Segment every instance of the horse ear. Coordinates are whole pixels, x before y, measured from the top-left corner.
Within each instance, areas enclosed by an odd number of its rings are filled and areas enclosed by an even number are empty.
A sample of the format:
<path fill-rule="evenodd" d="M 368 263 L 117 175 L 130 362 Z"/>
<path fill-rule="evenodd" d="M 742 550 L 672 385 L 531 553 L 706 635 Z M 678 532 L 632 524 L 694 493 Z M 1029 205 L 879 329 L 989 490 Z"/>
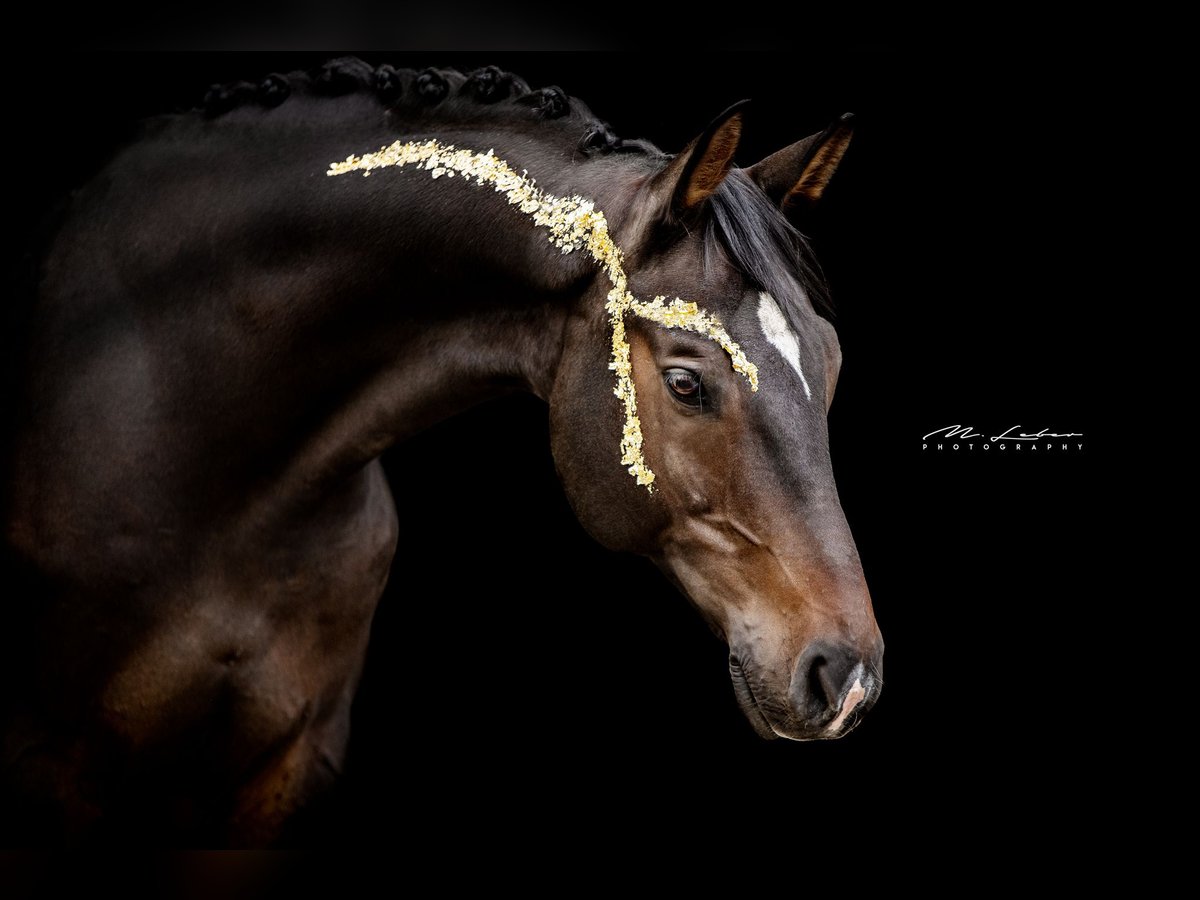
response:
<path fill-rule="evenodd" d="M 847 112 L 822 132 L 807 137 L 767 157 L 745 171 L 761 189 L 778 204 L 783 212 L 790 215 L 801 213 L 814 207 L 821 197 L 844 155 L 853 135 L 854 116 Z"/>
<path fill-rule="evenodd" d="M 727 109 L 713 120 L 706 130 L 677 155 L 655 179 L 655 190 L 665 198 L 669 198 L 666 212 L 670 218 L 680 218 L 693 211 L 715 192 L 732 167 L 734 155 L 742 133 L 744 109 L 748 102 L 744 100 Z"/>

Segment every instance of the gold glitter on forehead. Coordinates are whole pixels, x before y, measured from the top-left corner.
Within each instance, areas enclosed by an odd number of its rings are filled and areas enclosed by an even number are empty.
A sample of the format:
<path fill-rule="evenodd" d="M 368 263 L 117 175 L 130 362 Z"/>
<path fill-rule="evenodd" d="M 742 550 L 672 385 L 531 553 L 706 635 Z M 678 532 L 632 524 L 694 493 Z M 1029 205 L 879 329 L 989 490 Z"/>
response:
<path fill-rule="evenodd" d="M 595 208 L 593 201 L 577 196 L 559 197 L 543 192 L 524 172 L 518 173 L 491 151 L 480 153 L 431 140 L 423 142 L 396 142 L 375 152 L 332 163 L 326 174 L 331 177 L 357 171 L 366 176 L 378 168 L 413 166 L 436 179 L 459 175 L 479 186 L 489 185 L 539 226 L 549 229 L 549 240 L 565 254 L 585 249 L 606 274 L 611 284 L 605 308 L 610 320 L 612 358 L 608 368 L 616 373 L 615 395 L 624 403 L 625 419 L 620 444 L 621 464 L 652 493 L 655 475 L 646 464 L 642 450 L 644 441 L 639 417 L 624 317 L 630 314 L 668 328 L 679 328 L 703 335 L 719 344 L 730 357 L 733 368 L 748 380 L 752 392 L 758 389 L 757 369 L 715 317 L 678 296 L 669 302 L 661 295 L 646 303 L 629 292 L 622 252 L 611 237 L 604 213 Z"/>

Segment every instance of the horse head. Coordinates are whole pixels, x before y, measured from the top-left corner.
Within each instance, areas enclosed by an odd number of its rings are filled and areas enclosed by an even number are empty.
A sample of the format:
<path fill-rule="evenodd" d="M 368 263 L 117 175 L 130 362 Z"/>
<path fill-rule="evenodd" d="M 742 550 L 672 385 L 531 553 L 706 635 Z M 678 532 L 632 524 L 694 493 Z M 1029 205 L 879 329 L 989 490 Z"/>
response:
<path fill-rule="evenodd" d="M 630 383 L 618 396 L 637 391 L 633 414 L 626 401 L 624 470 L 613 462 L 614 444 L 602 436 L 622 433 L 604 363 L 614 311 L 611 279 L 602 279 L 583 297 L 567 331 L 564 355 L 550 401 L 553 452 L 566 491 L 583 526 L 606 547 L 648 555 L 679 586 L 730 648 L 730 670 L 739 704 L 761 736 L 800 739 L 836 738 L 848 732 L 880 694 L 883 645 L 855 544 L 838 500 L 829 451 L 827 416 L 842 358 L 834 326 L 819 314 L 823 286 L 795 223 L 821 196 L 851 137 L 849 117 L 745 170 L 731 165 L 743 122 L 737 107 L 722 115 L 683 152 L 641 180 L 616 231 L 632 297 L 659 297 L 659 303 L 630 300 L 630 315 L 617 311 Z M 690 301 L 660 302 L 666 290 Z"/>

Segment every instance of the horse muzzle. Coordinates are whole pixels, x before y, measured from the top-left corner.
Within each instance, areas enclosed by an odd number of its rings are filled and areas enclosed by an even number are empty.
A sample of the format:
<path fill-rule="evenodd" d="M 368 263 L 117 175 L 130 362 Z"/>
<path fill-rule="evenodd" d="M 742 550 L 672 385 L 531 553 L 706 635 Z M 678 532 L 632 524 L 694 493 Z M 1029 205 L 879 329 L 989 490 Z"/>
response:
<path fill-rule="evenodd" d="M 882 645 L 871 654 L 863 654 L 852 647 L 818 641 L 808 645 L 800 655 L 788 684 L 774 687 L 770 679 L 757 675 L 754 666 L 743 662 L 736 652 L 730 656 L 730 673 L 738 703 L 757 733 L 766 740 L 782 737 L 794 740 L 818 740 L 839 738 L 853 730 L 877 700 L 882 687 Z"/>

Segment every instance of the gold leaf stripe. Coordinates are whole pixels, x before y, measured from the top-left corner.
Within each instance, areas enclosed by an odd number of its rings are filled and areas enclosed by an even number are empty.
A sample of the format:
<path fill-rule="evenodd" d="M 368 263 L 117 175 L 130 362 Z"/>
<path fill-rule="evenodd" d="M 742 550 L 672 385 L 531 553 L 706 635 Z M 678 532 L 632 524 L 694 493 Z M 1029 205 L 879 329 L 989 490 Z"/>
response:
<path fill-rule="evenodd" d="M 430 173 L 433 179 L 458 175 L 481 186 L 489 185 L 540 227 L 549 229 L 549 240 L 565 254 L 585 249 L 604 271 L 611 284 L 605 307 L 610 319 L 613 356 L 608 368 L 616 373 L 615 395 L 624 403 L 625 419 L 620 444 L 621 464 L 652 493 L 655 476 L 644 460 L 643 449 L 644 439 L 638 415 L 636 393 L 625 326 L 627 313 L 665 327 L 683 329 L 705 336 L 719 344 L 730 357 L 733 368 L 747 379 L 753 392 L 758 390 L 758 371 L 716 318 L 692 302 L 658 296 L 646 303 L 629 292 L 622 252 L 610 235 L 605 215 L 592 201 L 579 196 L 559 197 L 540 190 L 526 172 L 518 173 L 491 151 L 481 153 L 432 140 L 423 142 L 396 142 L 378 151 L 331 164 L 326 175 L 335 176 L 357 171 L 368 177 L 374 169 L 412 166 Z"/>

